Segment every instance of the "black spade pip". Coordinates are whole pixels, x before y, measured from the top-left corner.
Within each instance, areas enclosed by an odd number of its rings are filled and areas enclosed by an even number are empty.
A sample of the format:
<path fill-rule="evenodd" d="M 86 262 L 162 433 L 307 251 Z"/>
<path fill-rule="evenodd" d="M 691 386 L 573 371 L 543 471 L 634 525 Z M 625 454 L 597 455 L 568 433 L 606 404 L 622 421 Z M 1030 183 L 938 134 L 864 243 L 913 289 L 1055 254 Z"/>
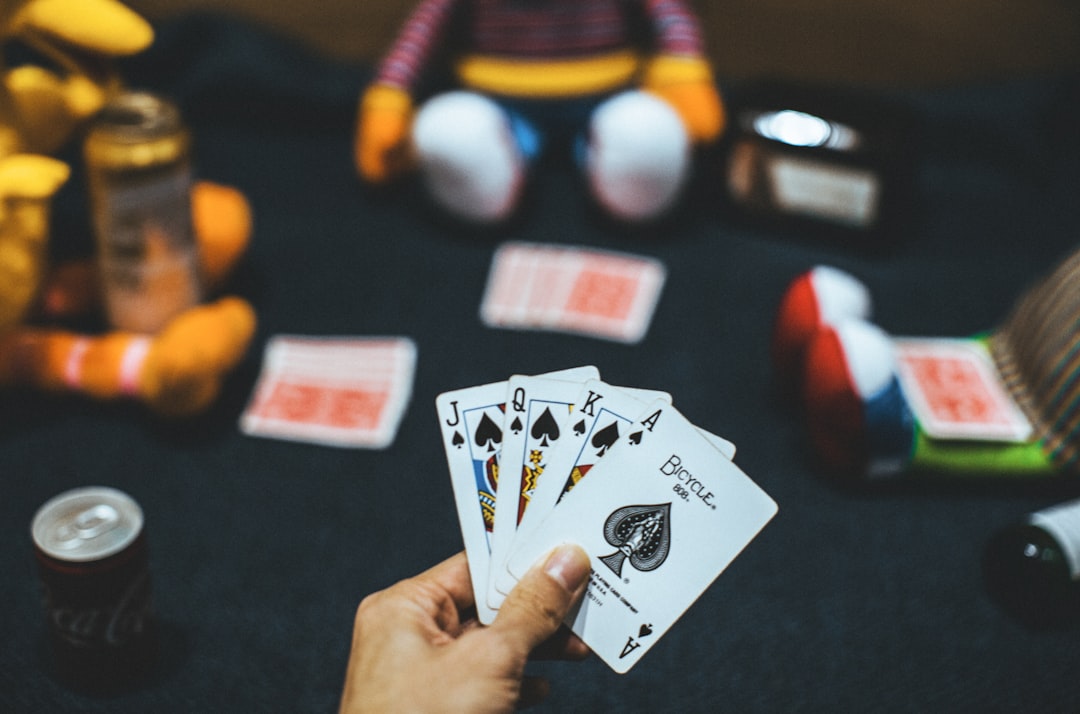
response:
<path fill-rule="evenodd" d="M 495 445 L 501 443 L 502 439 L 502 431 L 499 425 L 497 424 L 486 414 L 483 414 L 475 433 L 474 438 L 474 443 L 479 447 L 483 448 L 486 446 L 489 452 L 495 451 Z"/>
<path fill-rule="evenodd" d="M 616 547 L 617 551 L 599 559 L 620 577 L 623 564 L 627 559 L 637 571 L 646 572 L 655 570 L 666 560 L 670 547 L 670 518 L 671 502 L 665 504 L 625 506 L 616 510 L 609 515 L 604 524 L 604 537 L 609 544 Z"/>
<path fill-rule="evenodd" d="M 530 432 L 531 438 L 540 440 L 540 446 L 545 447 L 550 446 L 549 441 L 555 441 L 559 439 L 560 431 L 556 421 L 551 413 L 549 408 L 545 408 L 541 414 L 533 424 Z"/>
<path fill-rule="evenodd" d="M 601 458 L 604 454 L 619 437 L 618 422 L 613 420 L 609 425 L 598 431 L 593 437 L 591 441 L 593 447 L 598 449 L 596 455 Z"/>

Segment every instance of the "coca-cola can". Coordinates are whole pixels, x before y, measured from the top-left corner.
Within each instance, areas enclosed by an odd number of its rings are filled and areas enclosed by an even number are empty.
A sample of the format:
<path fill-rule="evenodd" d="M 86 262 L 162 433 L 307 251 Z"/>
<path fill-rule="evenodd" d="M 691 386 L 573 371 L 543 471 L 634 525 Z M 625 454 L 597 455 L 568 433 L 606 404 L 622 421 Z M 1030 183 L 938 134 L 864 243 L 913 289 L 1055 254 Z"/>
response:
<path fill-rule="evenodd" d="M 152 610 L 148 558 L 142 509 L 129 495 L 112 488 L 95 486 L 71 490 L 58 495 L 43 504 L 33 518 L 31 529 L 43 595 L 48 633 L 57 677 L 69 686 L 90 690 L 117 690 L 130 686 L 150 673 L 156 658 L 156 631 Z"/>

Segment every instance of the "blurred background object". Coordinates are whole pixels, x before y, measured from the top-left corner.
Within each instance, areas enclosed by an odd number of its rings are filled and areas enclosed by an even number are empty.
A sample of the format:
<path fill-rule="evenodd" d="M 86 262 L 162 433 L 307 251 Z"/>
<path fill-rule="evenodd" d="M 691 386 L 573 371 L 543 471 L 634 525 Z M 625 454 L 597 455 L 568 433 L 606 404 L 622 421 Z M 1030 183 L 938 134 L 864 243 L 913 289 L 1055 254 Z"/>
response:
<path fill-rule="evenodd" d="M 762 76 L 830 83 L 924 86 L 1080 67 L 1080 4 L 1071 0 L 1035 0 L 989 3 L 978 0 L 818 0 L 796 3 L 785 0 L 695 0 L 694 5 L 706 28 L 710 48 L 719 76 L 740 79 Z M 193 12 L 214 12 L 253 21 L 295 38 L 330 57 L 350 61 L 374 61 L 384 51 L 414 4 L 397 0 L 327 0 L 317 3 L 295 3 L 278 0 L 132 0 L 128 5 L 154 22 Z"/>

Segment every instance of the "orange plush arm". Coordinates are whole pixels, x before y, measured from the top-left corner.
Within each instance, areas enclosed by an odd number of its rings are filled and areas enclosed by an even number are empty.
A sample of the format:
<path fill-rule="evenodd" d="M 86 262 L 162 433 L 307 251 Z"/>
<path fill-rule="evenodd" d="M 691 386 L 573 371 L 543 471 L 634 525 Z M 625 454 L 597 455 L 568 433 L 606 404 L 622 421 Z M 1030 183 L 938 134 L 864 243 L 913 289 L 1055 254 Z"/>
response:
<path fill-rule="evenodd" d="M 708 63 L 703 58 L 672 55 L 659 55 L 648 62 L 643 75 L 643 87 L 668 101 L 680 115 L 692 140 L 703 143 L 713 141 L 721 135 L 726 121 L 723 104 Z"/>
<path fill-rule="evenodd" d="M 412 162 L 408 145 L 413 110 L 411 98 L 403 89 L 376 83 L 366 90 L 360 103 L 355 145 L 355 161 L 359 172 L 367 180 L 375 183 L 384 182 L 411 167 Z"/>
<path fill-rule="evenodd" d="M 256 322 L 254 310 L 245 300 L 227 296 L 214 303 L 193 307 L 172 319 L 159 334 L 151 336 L 118 331 L 95 336 L 37 327 L 17 327 L 0 335 L 0 387 L 22 385 L 53 392 L 76 393 L 103 400 L 126 398 L 139 400 L 159 414 L 178 417 L 198 414 L 212 404 L 227 376 L 242 359 L 254 337 Z"/>

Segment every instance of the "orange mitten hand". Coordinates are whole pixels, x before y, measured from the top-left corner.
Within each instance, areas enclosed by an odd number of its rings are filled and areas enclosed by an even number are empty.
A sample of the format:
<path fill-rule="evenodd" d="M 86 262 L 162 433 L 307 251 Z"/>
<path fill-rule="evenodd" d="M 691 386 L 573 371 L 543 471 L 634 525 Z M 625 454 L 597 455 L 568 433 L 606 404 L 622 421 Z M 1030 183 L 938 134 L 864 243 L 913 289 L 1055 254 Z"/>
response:
<path fill-rule="evenodd" d="M 213 303 L 197 306 L 175 317 L 150 343 L 137 381 L 136 394 L 153 410 L 165 416 L 188 416 L 203 411 L 215 400 L 226 377 L 244 356 L 256 331 L 256 315 L 251 305 L 238 297 L 225 297 Z"/>
<path fill-rule="evenodd" d="M 412 117 L 412 103 L 408 94 L 399 88 L 377 84 L 367 89 L 361 100 L 355 147 L 355 161 L 360 174 L 367 180 L 377 183 L 384 182 L 411 167 L 412 161 L 408 146 L 408 138 Z"/>
<path fill-rule="evenodd" d="M 193 227 L 199 250 L 200 269 L 208 290 L 213 291 L 220 287 L 248 248 L 253 228 L 252 210 L 244 194 L 236 188 L 206 181 L 198 181 L 192 188 L 191 202 Z"/>
<path fill-rule="evenodd" d="M 708 63 L 702 58 L 669 55 L 659 55 L 651 60 L 646 67 L 643 79 L 644 88 L 669 102 L 681 117 L 692 140 L 701 143 L 713 141 L 722 133 L 725 123 L 725 114 L 721 98 Z"/>
<path fill-rule="evenodd" d="M 198 181 L 192 186 L 191 203 L 193 227 L 199 251 L 200 272 L 208 292 L 213 293 L 220 288 L 248 248 L 253 229 L 252 209 L 245 195 L 235 188 L 206 181 Z M 101 289 L 96 262 L 88 259 L 60 264 L 53 268 L 42 288 L 37 308 L 41 316 L 51 319 L 71 318 L 87 314 L 101 307 Z"/>

